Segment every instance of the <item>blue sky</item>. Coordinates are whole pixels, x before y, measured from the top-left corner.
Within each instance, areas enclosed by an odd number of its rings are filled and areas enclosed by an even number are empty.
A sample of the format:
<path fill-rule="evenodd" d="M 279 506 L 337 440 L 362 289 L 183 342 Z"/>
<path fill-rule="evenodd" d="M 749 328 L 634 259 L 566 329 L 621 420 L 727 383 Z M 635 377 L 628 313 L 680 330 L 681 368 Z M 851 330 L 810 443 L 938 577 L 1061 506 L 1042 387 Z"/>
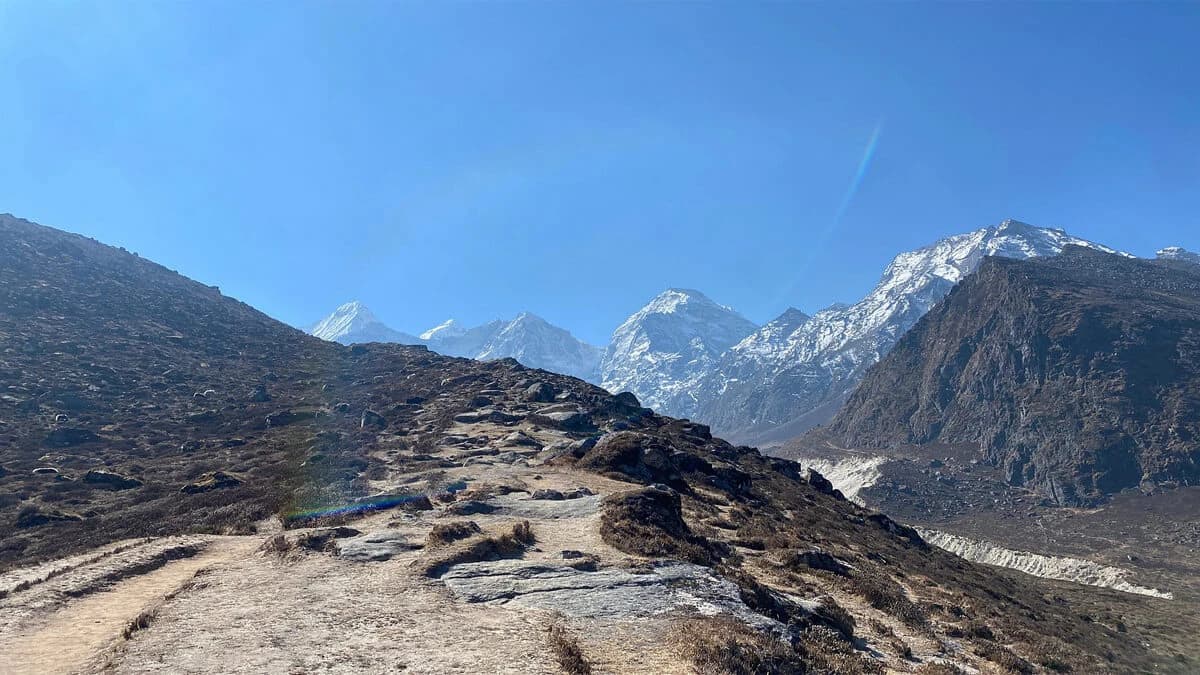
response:
<path fill-rule="evenodd" d="M 1145 256 L 1166 244 L 1200 248 L 1200 5 L 1183 3 L 864 4 L 768 3 L 135 2 L 69 3 L 18 0 L 0 4 L 0 210 L 127 247 L 295 324 L 308 324 L 345 300 L 359 298 L 395 328 L 418 332 L 451 316 L 473 323 L 529 309 L 598 344 L 630 312 L 667 286 L 695 287 L 761 323 L 791 305 L 810 311 L 865 294 L 894 253 L 1010 217 L 1053 226 Z"/>

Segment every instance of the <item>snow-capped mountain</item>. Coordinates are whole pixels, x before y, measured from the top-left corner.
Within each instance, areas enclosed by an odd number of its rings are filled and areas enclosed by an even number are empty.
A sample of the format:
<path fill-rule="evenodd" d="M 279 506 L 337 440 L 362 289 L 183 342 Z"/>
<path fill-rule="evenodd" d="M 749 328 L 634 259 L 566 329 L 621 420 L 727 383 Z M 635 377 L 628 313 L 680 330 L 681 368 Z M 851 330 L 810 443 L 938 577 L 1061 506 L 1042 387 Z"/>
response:
<path fill-rule="evenodd" d="M 393 342 L 405 344 L 424 344 L 432 350 L 446 355 L 488 360 L 512 357 L 527 366 L 570 375 L 598 383 L 598 368 L 604 350 L 574 338 L 568 331 L 551 324 L 531 313 L 522 313 L 511 321 L 497 320 L 469 328 L 452 319 L 424 332 L 418 337 L 389 328 L 381 322 L 361 303 L 355 301 L 344 304 L 309 330 L 310 334 L 324 339 L 348 344 L 364 342 Z"/>
<path fill-rule="evenodd" d="M 474 357 L 483 360 L 511 357 L 525 365 L 574 376 L 592 382 L 598 381 L 598 370 L 603 350 L 574 338 L 568 331 L 550 324 L 541 318 L 530 313 L 522 313 L 506 324 L 488 340 Z"/>
<path fill-rule="evenodd" d="M 717 304 L 698 291 L 685 289 L 669 289 L 656 297 L 630 317 L 615 330 L 600 367 L 601 384 L 611 392 L 631 391 L 646 405 L 666 414 L 689 418 L 697 405 L 693 389 L 698 380 L 711 370 L 720 354 L 756 329 L 756 325 L 730 308 Z"/>
<path fill-rule="evenodd" d="M 1200 264 L 1200 255 L 1177 246 L 1162 248 L 1156 253 L 1157 259 L 1176 260 L 1196 264 Z"/>
<path fill-rule="evenodd" d="M 479 353 L 483 351 L 488 343 L 510 323 L 503 320 L 495 320 L 473 327 L 465 327 L 452 318 L 437 327 L 424 332 L 422 336 L 431 350 L 447 355 L 471 358 L 478 358 Z"/>
<path fill-rule="evenodd" d="M 420 334 L 420 339 L 427 341 L 434 339 L 442 339 L 461 336 L 466 333 L 467 329 L 454 319 L 450 319 Z"/>
<path fill-rule="evenodd" d="M 1036 227 L 1009 219 L 998 225 L 946 238 L 926 247 L 898 255 L 890 264 L 871 293 L 854 305 L 829 307 L 803 322 L 775 320 L 733 346 L 695 385 L 697 399 L 694 417 L 713 426 L 715 431 L 740 441 L 761 443 L 790 438 L 831 418 L 867 369 L 888 352 L 898 339 L 961 279 L 975 270 L 983 256 L 994 255 L 1015 258 L 1057 255 L 1069 244 L 1115 252 L 1107 247 L 1070 236 L 1062 230 Z"/>
<path fill-rule="evenodd" d="M 420 344 L 421 340 L 415 336 L 389 328 L 377 319 L 366 306 L 357 301 L 351 301 L 340 306 L 330 315 L 313 326 L 308 333 L 322 339 L 346 344 L 370 342 L 391 342 L 405 344 Z"/>

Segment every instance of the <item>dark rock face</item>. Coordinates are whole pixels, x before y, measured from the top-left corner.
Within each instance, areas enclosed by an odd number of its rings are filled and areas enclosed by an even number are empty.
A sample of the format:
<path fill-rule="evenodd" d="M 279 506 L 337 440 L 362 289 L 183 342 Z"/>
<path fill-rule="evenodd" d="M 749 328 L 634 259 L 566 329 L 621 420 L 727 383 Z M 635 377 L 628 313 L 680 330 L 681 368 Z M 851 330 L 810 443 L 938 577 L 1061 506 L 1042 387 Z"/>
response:
<path fill-rule="evenodd" d="M 1200 481 L 1200 268 L 1128 258 L 1070 247 L 1060 257 L 1026 261 L 990 258 L 904 336 L 890 355 L 872 369 L 826 432 L 851 447 L 883 447 L 900 444 L 977 443 L 984 459 L 1002 468 L 1010 483 L 1030 486 L 1058 504 L 1085 504 L 1126 488 L 1155 485 L 1193 485 Z"/>

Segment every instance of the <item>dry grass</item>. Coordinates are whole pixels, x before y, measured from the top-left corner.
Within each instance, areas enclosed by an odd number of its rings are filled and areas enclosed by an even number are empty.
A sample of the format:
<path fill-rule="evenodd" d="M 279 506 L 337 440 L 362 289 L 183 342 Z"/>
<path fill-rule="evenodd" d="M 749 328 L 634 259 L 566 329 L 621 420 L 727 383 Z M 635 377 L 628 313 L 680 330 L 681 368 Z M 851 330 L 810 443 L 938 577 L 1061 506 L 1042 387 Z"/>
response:
<path fill-rule="evenodd" d="M 438 548 L 475 535 L 481 533 L 480 527 L 473 521 L 454 521 L 446 523 L 440 523 L 434 526 L 427 536 L 425 542 L 426 548 Z"/>
<path fill-rule="evenodd" d="M 563 672 L 569 675 L 591 675 L 592 671 L 591 665 L 582 651 L 577 638 L 565 625 L 561 620 L 556 620 L 548 627 L 548 641 L 558 663 Z"/>
<path fill-rule="evenodd" d="M 996 664 L 1006 672 L 1026 675 L 1034 672 L 1032 665 L 1027 661 L 1003 646 L 989 641 L 984 640 L 975 644 L 973 649 L 974 653 Z"/>
<path fill-rule="evenodd" d="M 965 671 L 951 664 L 943 663 L 931 662 L 922 665 L 914 672 L 918 675 L 964 675 Z"/>
<path fill-rule="evenodd" d="M 900 585 L 886 577 L 863 570 L 850 577 L 849 584 L 851 591 L 863 598 L 872 606 L 898 619 L 908 626 L 916 628 L 924 628 L 928 626 L 928 616 L 926 611 L 919 605 L 911 600 Z"/>
<path fill-rule="evenodd" d="M 651 557 L 669 557 L 710 566 L 720 558 L 720 551 L 708 539 L 695 535 L 683 520 L 680 497 L 677 492 L 648 488 L 613 494 L 605 498 L 600 533 L 605 542 L 624 552 Z"/>
<path fill-rule="evenodd" d="M 682 659 L 690 663 L 699 675 L 734 675 L 801 674 L 809 671 L 803 656 L 789 645 L 768 634 L 761 633 L 730 617 L 706 617 L 686 620 L 676 625 L 670 637 L 670 643 Z"/>
<path fill-rule="evenodd" d="M 439 577 L 452 567 L 460 564 L 520 555 L 536 541 L 529 521 L 521 521 L 514 524 L 509 531 L 489 536 L 475 535 L 444 548 L 440 554 L 429 557 L 418 563 L 421 571 L 425 576 Z"/>

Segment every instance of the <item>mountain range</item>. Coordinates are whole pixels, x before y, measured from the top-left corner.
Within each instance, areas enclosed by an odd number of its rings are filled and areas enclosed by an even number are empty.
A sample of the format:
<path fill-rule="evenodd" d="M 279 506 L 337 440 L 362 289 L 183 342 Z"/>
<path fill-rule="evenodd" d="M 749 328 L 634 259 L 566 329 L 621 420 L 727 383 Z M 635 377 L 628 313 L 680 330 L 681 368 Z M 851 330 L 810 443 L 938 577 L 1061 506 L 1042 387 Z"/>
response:
<path fill-rule="evenodd" d="M 511 320 L 497 320 L 473 327 L 466 327 L 451 319 L 416 336 L 389 328 L 377 319 L 366 306 L 356 300 L 344 304 L 308 330 L 310 334 L 325 340 L 346 344 L 384 342 L 425 346 L 441 354 L 483 360 L 513 358 L 524 365 L 569 375 L 591 382 L 597 382 L 602 350 L 575 338 L 569 332 L 525 311 Z"/>
<path fill-rule="evenodd" d="M 606 348 L 594 347 L 531 314 L 469 328 L 451 320 L 416 337 L 380 325 L 360 303 L 348 303 L 319 324 L 313 335 L 343 342 L 368 342 L 392 335 L 383 341 L 422 344 L 442 354 L 484 359 L 514 357 L 524 364 L 583 377 L 614 392 L 629 391 L 658 412 L 701 421 L 725 436 L 741 442 L 766 445 L 782 442 L 832 419 L 868 369 L 886 355 L 899 339 L 926 313 L 988 256 L 1022 259 L 1053 256 L 1072 245 L 1127 256 L 1104 245 L 1074 237 L 1059 229 L 1038 227 L 1010 219 L 1000 224 L 945 238 L 930 245 L 895 256 L 872 291 L 854 304 L 834 304 L 811 315 L 791 307 L 762 327 L 697 290 L 671 287 L 651 300 L 616 327 Z M 1161 249 L 1158 257 L 1186 264 L 1199 258 L 1180 247 Z"/>

